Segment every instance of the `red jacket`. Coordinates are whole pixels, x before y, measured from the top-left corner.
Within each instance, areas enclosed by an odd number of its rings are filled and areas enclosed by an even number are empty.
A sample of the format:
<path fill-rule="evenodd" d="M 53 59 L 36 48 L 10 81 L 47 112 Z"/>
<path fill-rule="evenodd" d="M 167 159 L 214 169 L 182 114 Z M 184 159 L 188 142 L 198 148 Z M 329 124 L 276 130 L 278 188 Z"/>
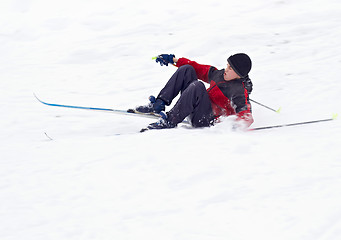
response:
<path fill-rule="evenodd" d="M 251 111 L 251 106 L 249 100 L 248 92 L 244 85 L 245 83 L 244 79 L 237 79 L 229 81 L 224 81 L 224 69 L 220 70 L 212 66 L 208 65 L 202 65 L 188 59 L 184 58 L 180 58 L 176 64 L 177 68 L 178 67 L 189 64 L 195 69 L 198 79 L 210 84 L 210 86 L 207 90 L 210 98 L 214 115 L 218 118 L 221 116 L 225 116 L 236 115 L 238 121 L 244 122 L 247 127 L 253 123 L 253 119 Z"/>

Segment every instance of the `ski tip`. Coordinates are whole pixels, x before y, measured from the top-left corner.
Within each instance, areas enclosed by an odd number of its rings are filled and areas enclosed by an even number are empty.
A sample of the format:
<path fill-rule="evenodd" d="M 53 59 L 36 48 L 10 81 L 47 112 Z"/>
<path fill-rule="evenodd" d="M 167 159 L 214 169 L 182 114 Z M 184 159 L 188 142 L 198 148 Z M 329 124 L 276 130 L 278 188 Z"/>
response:
<path fill-rule="evenodd" d="M 45 136 L 50 140 L 52 141 L 53 139 L 45 132 L 44 131 Z"/>
<path fill-rule="evenodd" d="M 336 120 L 338 116 L 337 112 L 336 114 L 335 112 L 332 117 L 333 120 Z"/>
<path fill-rule="evenodd" d="M 158 58 L 156 57 L 152 57 L 152 60 L 156 60 Z"/>
<path fill-rule="evenodd" d="M 149 130 L 148 128 L 143 128 L 140 130 L 140 134 L 141 133 L 145 132 Z"/>
<path fill-rule="evenodd" d="M 282 107 L 280 107 L 277 111 L 276 109 L 276 113 L 280 113 L 282 109 Z"/>
<path fill-rule="evenodd" d="M 40 102 L 45 104 L 43 101 L 39 99 L 37 95 L 34 93 L 33 92 L 33 96 Z"/>

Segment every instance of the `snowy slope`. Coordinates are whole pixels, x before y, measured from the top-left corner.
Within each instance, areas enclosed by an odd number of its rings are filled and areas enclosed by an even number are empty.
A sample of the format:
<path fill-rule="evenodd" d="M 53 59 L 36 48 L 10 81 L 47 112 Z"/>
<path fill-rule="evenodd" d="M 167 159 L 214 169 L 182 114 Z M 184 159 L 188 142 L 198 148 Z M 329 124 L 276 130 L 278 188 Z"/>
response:
<path fill-rule="evenodd" d="M 171 53 L 221 68 L 226 67 L 226 58 L 237 52 L 247 52 L 254 61 L 250 76 L 255 86 L 251 98 L 277 109 L 283 107 L 280 115 L 253 104 L 254 127 L 327 118 L 340 111 L 341 18 L 341 2 L 336 0 L 230 1 L 207 1 L 175 0 L 170 2 L 149 0 L 144 1 L 130 0 L 121 1 L 91 0 L 82 1 L 2 0 L 0 4 L 0 129 L 0 240 L 44 239 L 80 239 L 221 240 L 225 239 L 242 240 L 250 239 L 341 240 L 341 166 L 340 147 L 341 125 L 339 120 L 318 124 L 254 132 L 233 132 L 229 120 L 208 129 L 190 129 L 184 126 L 169 130 L 136 133 L 149 123 L 151 119 L 131 118 L 118 115 L 49 107 L 41 104 L 33 96 L 33 91 L 46 101 L 67 104 L 124 109 L 146 103 L 148 96 L 157 93 L 174 71 L 174 67 L 161 67 L 150 59 L 159 53 Z"/>

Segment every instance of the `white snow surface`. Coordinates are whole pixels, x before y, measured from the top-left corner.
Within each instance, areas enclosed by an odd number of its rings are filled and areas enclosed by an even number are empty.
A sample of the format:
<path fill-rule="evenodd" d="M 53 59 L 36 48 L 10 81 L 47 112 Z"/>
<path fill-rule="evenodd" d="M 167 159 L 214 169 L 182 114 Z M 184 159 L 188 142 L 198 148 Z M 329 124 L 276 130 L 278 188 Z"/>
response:
<path fill-rule="evenodd" d="M 102 239 L 141 240 L 247 240 L 251 239 L 274 240 L 341 240 L 341 162 L 340 149 L 341 125 L 339 120 L 302 126 L 250 132 L 232 131 L 229 118 L 212 128 L 194 129 L 181 125 L 175 129 L 137 133 L 153 120 L 106 113 L 44 106 L 34 98 L 33 93 L 48 102 L 86 106 L 124 109 L 147 103 L 148 95 L 156 95 L 176 69 L 172 66 L 162 67 L 151 58 L 162 53 L 173 53 L 178 57 L 187 57 L 200 63 L 225 68 L 227 57 L 238 52 L 248 53 L 254 62 L 250 76 L 255 86 L 250 98 L 277 109 L 283 107 L 280 115 L 253 103 L 254 127 L 330 118 L 333 113 L 340 113 L 341 67 L 341 2 L 337 0 L 262 0 L 258 1 L 206 0 L 141 1 L 77 0 L 1 0 L 0 7 L 0 127 L 0 240 L 7 240 L 75 240 Z"/>

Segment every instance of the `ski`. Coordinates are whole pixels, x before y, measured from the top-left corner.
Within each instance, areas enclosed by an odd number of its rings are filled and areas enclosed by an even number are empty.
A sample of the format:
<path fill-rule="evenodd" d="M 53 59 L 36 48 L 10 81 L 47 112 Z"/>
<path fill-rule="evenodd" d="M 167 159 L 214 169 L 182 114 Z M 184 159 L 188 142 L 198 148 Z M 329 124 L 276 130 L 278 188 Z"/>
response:
<path fill-rule="evenodd" d="M 52 103 L 45 102 L 40 99 L 34 93 L 34 97 L 41 103 L 45 105 L 57 107 L 70 108 L 76 109 L 91 110 L 98 111 L 107 112 L 124 115 L 135 116 L 149 118 L 156 119 L 163 118 L 165 117 L 163 112 L 159 113 L 161 114 L 155 113 L 142 113 L 137 111 L 133 109 L 123 110 L 107 108 L 89 107 L 71 105 L 67 105 Z M 271 126 L 259 127 L 248 129 L 248 131 L 266 130 L 267 129 L 279 128 L 286 127 L 303 125 L 317 123 L 331 121 L 336 119 L 338 114 L 334 114 L 332 118 L 329 118 L 317 120 L 302 122 L 293 123 L 287 124 L 273 125 Z M 186 119 L 183 123 L 189 123 Z"/>
<path fill-rule="evenodd" d="M 270 126 L 260 127 L 249 129 L 249 131 L 263 130 L 277 128 L 288 127 L 292 126 L 296 126 L 310 124 L 324 122 L 335 120 L 336 120 L 337 116 L 337 114 L 334 114 L 332 118 L 323 119 L 310 121 L 302 122 L 293 123 L 287 124 L 276 125 Z"/>
<path fill-rule="evenodd" d="M 66 108 L 78 109 L 89 110 L 106 112 L 124 115 L 135 116 L 143 117 L 147 118 L 158 119 L 164 116 L 162 114 L 154 113 L 145 113 L 137 112 L 137 111 L 133 109 L 123 110 L 107 108 L 89 107 L 80 106 L 70 105 L 58 104 L 54 103 L 50 103 L 43 101 L 36 96 L 36 94 L 34 94 L 34 97 L 41 103 L 45 105 L 50 106 Z"/>

